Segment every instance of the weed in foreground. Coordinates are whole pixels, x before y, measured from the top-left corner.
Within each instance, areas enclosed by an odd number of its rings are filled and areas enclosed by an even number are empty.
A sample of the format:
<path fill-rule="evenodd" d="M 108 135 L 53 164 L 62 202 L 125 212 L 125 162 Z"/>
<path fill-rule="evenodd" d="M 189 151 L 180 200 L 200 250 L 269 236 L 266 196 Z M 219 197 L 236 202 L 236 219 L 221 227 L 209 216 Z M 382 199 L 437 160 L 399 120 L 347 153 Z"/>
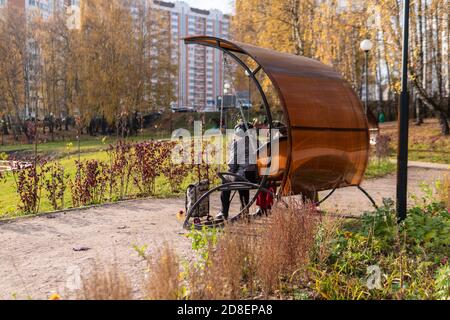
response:
<path fill-rule="evenodd" d="M 153 300 L 173 300 L 182 298 L 185 295 L 181 280 L 181 268 L 180 261 L 176 253 L 168 244 L 164 244 L 156 253 L 154 257 L 148 257 L 146 258 L 149 270 L 148 277 L 144 289 L 146 298 Z"/>
<path fill-rule="evenodd" d="M 287 202 L 287 207 L 280 203 L 272 209 L 272 214 L 268 219 L 266 228 L 262 232 L 258 247 L 258 256 L 259 260 L 257 272 L 257 275 L 261 282 L 262 289 L 266 296 L 281 288 L 283 279 L 288 281 L 296 274 L 300 274 L 298 271 L 306 268 L 314 245 L 315 234 L 320 221 L 319 214 L 309 204 L 305 204 L 295 198 L 290 198 Z"/>
<path fill-rule="evenodd" d="M 93 269 L 85 278 L 82 278 L 82 287 L 77 298 L 85 300 L 130 300 L 133 298 L 132 293 L 132 287 L 128 278 L 118 267 L 116 263 L 106 266 L 97 262 L 94 264 Z"/>

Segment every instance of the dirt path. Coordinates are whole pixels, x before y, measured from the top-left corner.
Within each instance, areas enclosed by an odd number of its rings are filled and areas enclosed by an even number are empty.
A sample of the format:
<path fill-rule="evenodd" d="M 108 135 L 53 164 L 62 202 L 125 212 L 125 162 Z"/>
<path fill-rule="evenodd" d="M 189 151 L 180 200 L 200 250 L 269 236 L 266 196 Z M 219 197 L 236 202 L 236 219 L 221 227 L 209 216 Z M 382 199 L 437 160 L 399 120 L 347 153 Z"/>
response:
<path fill-rule="evenodd" d="M 45 299 L 53 292 L 58 292 L 65 298 L 74 298 L 74 293 L 68 289 L 79 272 L 86 274 L 95 261 L 111 262 L 115 260 L 132 280 L 136 296 L 139 297 L 139 286 L 143 279 L 145 265 L 134 250 L 133 245 L 148 245 L 148 253 L 151 253 L 166 240 L 180 254 L 187 258 L 192 258 L 189 239 L 185 237 L 181 222 L 176 219 L 176 214 L 184 205 L 184 199 L 152 199 L 131 201 L 116 204 L 26 219 L 0 225 L 0 299 L 22 298 Z M 338 189 L 323 207 L 330 210 L 356 214 L 370 208 L 370 202 L 356 188 Z M 365 181 L 363 185 L 379 203 L 382 197 L 395 197 L 395 175 L 390 175 L 380 179 Z M 420 195 L 419 183 L 423 181 L 431 182 L 442 176 L 443 170 L 410 168 L 409 173 L 409 191 Z M 76 252 L 74 249 L 89 249 Z"/>

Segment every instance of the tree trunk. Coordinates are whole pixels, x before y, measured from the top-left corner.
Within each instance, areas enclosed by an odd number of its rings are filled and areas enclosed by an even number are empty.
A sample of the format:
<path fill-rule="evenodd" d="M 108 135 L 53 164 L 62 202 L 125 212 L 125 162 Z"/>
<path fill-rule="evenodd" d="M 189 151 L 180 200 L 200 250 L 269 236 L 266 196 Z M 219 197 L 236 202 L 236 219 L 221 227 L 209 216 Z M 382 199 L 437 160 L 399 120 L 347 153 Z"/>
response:
<path fill-rule="evenodd" d="M 439 115 L 439 121 L 441 129 L 441 134 L 444 135 L 448 135 L 450 134 L 450 130 L 448 122 L 448 118 L 444 114 L 440 112 Z"/>
<path fill-rule="evenodd" d="M 416 100 L 416 123 L 414 124 L 419 125 L 421 125 L 423 122 L 423 114 L 422 112 L 423 108 L 422 101 L 421 99 L 417 97 Z"/>

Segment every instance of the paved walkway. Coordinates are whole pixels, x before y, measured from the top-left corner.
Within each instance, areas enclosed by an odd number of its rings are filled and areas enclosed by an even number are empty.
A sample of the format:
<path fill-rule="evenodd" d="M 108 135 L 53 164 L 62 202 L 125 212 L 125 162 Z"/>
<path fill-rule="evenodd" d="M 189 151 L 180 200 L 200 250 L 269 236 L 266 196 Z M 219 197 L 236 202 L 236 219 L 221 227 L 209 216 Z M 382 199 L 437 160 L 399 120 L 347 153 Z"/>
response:
<path fill-rule="evenodd" d="M 412 161 L 408 161 L 408 167 L 426 168 L 430 169 L 443 170 L 450 170 L 450 164 L 443 164 L 426 162 Z M 395 163 L 397 163 L 396 159 L 394 162 Z"/>

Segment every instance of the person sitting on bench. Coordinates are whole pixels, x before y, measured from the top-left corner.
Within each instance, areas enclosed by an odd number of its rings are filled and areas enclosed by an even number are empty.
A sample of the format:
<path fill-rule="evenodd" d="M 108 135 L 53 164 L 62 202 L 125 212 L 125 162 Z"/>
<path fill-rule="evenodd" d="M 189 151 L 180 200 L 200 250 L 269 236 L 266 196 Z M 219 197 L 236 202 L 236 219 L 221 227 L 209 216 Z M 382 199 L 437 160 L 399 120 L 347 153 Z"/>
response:
<path fill-rule="evenodd" d="M 242 121 L 234 128 L 235 132 L 235 137 L 230 145 L 228 167 L 229 165 L 229 172 L 243 177 L 249 181 L 255 183 L 256 179 L 257 168 L 256 163 L 251 163 L 249 155 L 256 154 L 256 147 L 250 141 L 249 135 L 246 134 L 246 130 L 254 127 L 250 124 L 245 125 Z M 227 219 L 230 206 L 230 200 L 231 190 L 225 190 L 221 192 L 221 204 L 222 206 L 221 211 L 217 214 L 216 219 Z M 241 210 L 247 206 L 249 202 L 250 194 L 249 190 L 238 190 L 241 204 Z M 227 180 L 223 179 L 222 183 L 237 181 L 239 181 L 239 178 L 231 175 L 225 175 Z M 244 142 L 245 144 L 245 150 L 244 147 Z"/>

